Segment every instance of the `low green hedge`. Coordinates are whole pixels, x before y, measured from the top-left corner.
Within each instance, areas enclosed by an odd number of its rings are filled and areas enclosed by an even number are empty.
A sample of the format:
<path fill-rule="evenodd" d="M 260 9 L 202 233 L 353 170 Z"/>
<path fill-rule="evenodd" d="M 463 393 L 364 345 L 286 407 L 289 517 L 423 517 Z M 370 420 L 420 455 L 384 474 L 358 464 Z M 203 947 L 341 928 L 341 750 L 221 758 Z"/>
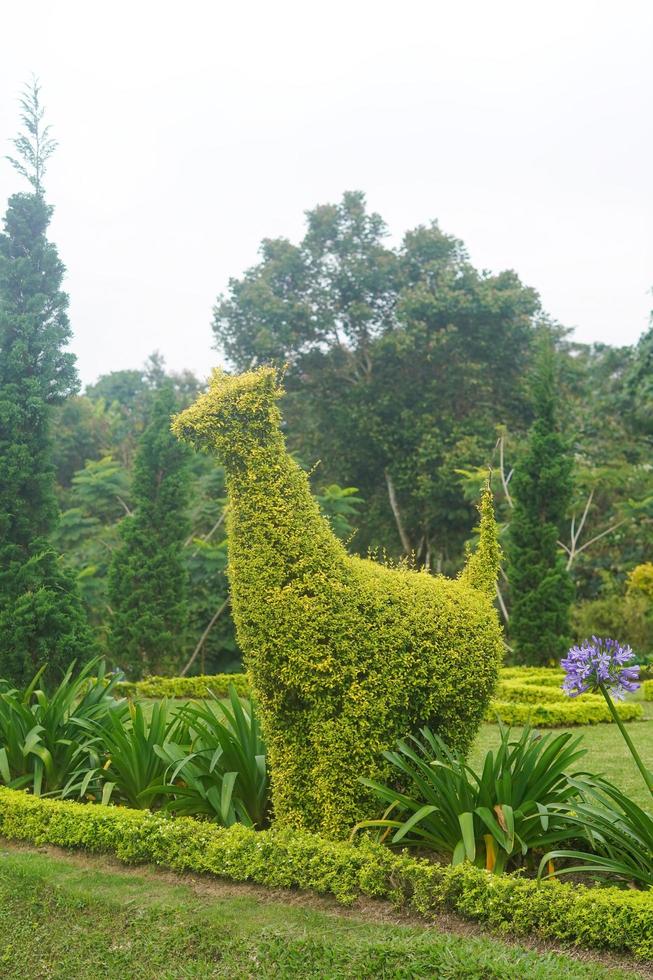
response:
<path fill-rule="evenodd" d="M 502 669 L 495 696 L 487 712 L 486 721 L 495 722 L 499 719 L 506 724 L 522 725 L 528 722 L 543 727 L 611 723 L 612 719 L 603 699 L 598 696 L 586 695 L 576 700 L 569 699 L 560 689 L 564 672 L 551 668 L 514 667 Z M 229 684 L 233 684 L 238 694 L 244 697 L 249 695 L 249 683 L 246 673 L 224 674 L 204 675 L 193 677 L 150 677 L 135 683 L 124 682 L 116 686 L 118 690 L 129 697 L 158 698 L 206 698 L 212 693 L 219 697 L 227 697 Z M 622 720 L 629 721 L 640 719 L 644 712 L 639 704 L 625 703 L 616 706 Z M 653 681 L 644 682 L 645 691 L 647 683 L 653 688 Z M 653 689 L 649 698 L 653 700 Z"/>
<path fill-rule="evenodd" d="M 249 695 L 249 682 L 246 674 L 242 673 L 203 675 L 192 677 L 173 677 L 153 676 L 137 682 L 123 682 L 116 686 L 120 692 L 129 696 L 137 696 L 149 698 L 204 698 L 212 691 L 219 696 L 226 695 L 229 684 L 233 683 L 240 695 L 245 696 Z M 500 675 L 500 683 L 516 683 L 520 685 L 536 685 L 549 688 L 560 687 L 564 675 L 563 671 L 550 668 L 524 667 L 502 668 Z M 560 697 L 564 697 L 560 691 Z"/>
<path fill-rule="evenodd" d="M 496 687 L 494 695 L 496 700 L 527 704 L 569 703 L 569 696 L 564 693 L 560 686 L 552 686 L 547 684 L 524 683 L 517 680 L 505 680 L 501 678 Z M 599 695 L 587 695 L 583 696 L 599 703 L 605 704 L 604 699 Z"/>
<path fill-rule="evenodd" d="M 172 819 L 145 811 L 48 800 L 0 787 L 0 836 L 37 845 L 52 845 L 111 854 L 128 863 L 151 862 L 177 871 L 215 874 L 234 881 L 249 881 L 271 887 L 301 888 L 332 895 L 346 905 L 363 896 L 388 899 L 430 918 L 446 909 L 505 931 L 539 936 L 592 947 L 632 953 L 642 958 L 653 956 L 653 893 L 607 887 L 591 888 L 552 881 L 540 883 L 515 875 L 496 876 L 470 865 L 446 866 L 392 851 L 364 839 L 356 844 L 330 841 L 309 833 L 275 830 L 255 832 L 237 824 L 227 829 L 190 818 Z"/>
<path fill-rule="evenodd" d="M 233 684 L 238 694 L 244 697 L 249 696 L 249 683 L 246 673 L 223 673 L 214 675 L 202 675 L 190 677 L 167 677 L 153 676 L 137 682 L 121 682 L 116 688 L 118 692 L 129 697 L 158 698 L 207 698 L 212 693 L 219 697 L 227 697 L 229 685 Z"/>
<path fill-rule="evenodd" d="M 521 666 L 503 667 L 500 672 L 500 681 L 514 681 L 522 684 L 555 687 L 559 688 L 564 680 L 565 672 L 560 668 Z"/>
<path fill-rule="evenodd" d="M 567 699 L 563 702 L 543 703 L 525 703 L 497 700 L 493 701 L 488 709 L 487 720 L 496 722 L 497 718 L 507 725 L 523 725 L 528 723 L 541 727 L 553 727 L 607 723 L 614 723 L 606 704 L 597 698 L 588 695 L 575 700 Z M 643 718 L 643 709 L 640 703 L 626 702 L 616 704 L 616 710 L 623 721 L 634 721 Z"/>
<path fill-rule="evenodd" d="M 642 685 L 644 700 L 649 701 L 653 701 L 653 680 L 644 680 Z"/>

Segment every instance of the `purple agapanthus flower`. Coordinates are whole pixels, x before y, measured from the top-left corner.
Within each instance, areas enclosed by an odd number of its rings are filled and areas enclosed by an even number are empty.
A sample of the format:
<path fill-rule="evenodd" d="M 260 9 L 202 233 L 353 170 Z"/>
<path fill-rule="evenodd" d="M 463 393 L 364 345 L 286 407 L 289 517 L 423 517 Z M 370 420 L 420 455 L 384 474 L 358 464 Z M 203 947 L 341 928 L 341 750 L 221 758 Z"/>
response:
<path fill-rule="evenodd" d="M 625 693 L 636 691 L 639 686 L 639 666 L 631 664 L 635 656 L 629 645 L 623 646 L 613 639 L 593 636 L 588 640 L 584 640 L 581 644 L 570 649 L 566 658 L 561 660 L 561 665 L 567 673 L 561 689 L 572 698 L 584 693 L 598 691 L 602 684 L 615 699 L 623 699 Z"/>

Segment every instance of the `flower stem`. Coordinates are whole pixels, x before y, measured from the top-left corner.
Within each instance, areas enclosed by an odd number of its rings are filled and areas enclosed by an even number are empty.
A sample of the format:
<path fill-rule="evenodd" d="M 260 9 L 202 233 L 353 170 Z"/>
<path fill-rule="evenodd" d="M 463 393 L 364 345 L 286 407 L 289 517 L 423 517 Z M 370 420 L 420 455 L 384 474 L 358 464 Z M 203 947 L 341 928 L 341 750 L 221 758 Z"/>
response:
<path fill-rule="evenodd" d="M 612 700 L 604 684 L 600 682 L 599 687 L 605 699 L 609 709 L 615 722 L 618 726 L 636 764 L 639 769 L 650 792 L 653 794 L 653 775 L 644 764 L 618 713 Z"/>

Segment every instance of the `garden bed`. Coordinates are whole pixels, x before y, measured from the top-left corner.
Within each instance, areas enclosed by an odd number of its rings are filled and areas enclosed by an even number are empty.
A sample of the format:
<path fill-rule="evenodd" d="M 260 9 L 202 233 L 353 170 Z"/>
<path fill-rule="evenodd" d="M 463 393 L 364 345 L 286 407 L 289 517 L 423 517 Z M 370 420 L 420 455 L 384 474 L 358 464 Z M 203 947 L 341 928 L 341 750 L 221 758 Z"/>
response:
<path fill-rule="evenodd" d="M 611 887 L 590 888 L 553 881 L 539 883 L 516 875 L 496 876 L 470 865 L 446 866 L 396 853 L 365 840 L 357 844 L 329 841 L 309 833 L 285 830 L 251 831 L 239 824 L 226 829 L 190 818 L 172 819 L 146 811 L 47 800 L 0 787 L 0 836 L 37 845 L 47 844 L 113 855 L 127 863 L 152 863 L 178 871 L 209 873 L 234 881 L 248 881 L 272 887 L 299 888 L 333 896 L 341 903 L 350 904 L 361 896 L 389 899 L 428 918 L 445 910 L 517 934 L 532 934 L 598 949 L 626 952 L 642 958 L 653 957 L 653 894 Z"/>

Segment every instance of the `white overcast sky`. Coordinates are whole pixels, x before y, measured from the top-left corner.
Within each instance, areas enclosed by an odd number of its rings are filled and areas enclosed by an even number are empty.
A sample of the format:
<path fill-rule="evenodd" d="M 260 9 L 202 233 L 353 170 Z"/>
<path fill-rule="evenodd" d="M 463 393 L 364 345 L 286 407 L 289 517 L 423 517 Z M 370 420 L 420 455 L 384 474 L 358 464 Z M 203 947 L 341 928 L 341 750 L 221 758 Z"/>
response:
<path fill-rule="evenodd" d="M 540 292 L 546 310 L 585 342 L 633 343 L 647 326 L 653 280 L 652 156 L 653 4 L 648 0 L 393 0 L 335 0 L 129 1 L 32 0 L 21 4 L 0 2 L 0 151 L 17 128 L 17 95 L 33 71 L 40 77 L 49 120 L 60 145 L 46 181 L 48 199 L 57 207 L 51 233 L 67 266 L 75 350 L 85 383 L 110 370 L 138 366 L 157 348 L 172 369 L 190 368 L 204 375 L 220 356 L 212 350 L 211 309 L 217 293 L 255 261 L 261 237 L 300 237 L 306 208 L 337 199 L 346 189 L 362 189 L 389 225 L 393 243 L 409 228 L 437 217 L 444 230 L 464 239 L 475 265 L 495 271 L 510 267 Z M 0 208 L 22 181 L 0 160 Z"/>

